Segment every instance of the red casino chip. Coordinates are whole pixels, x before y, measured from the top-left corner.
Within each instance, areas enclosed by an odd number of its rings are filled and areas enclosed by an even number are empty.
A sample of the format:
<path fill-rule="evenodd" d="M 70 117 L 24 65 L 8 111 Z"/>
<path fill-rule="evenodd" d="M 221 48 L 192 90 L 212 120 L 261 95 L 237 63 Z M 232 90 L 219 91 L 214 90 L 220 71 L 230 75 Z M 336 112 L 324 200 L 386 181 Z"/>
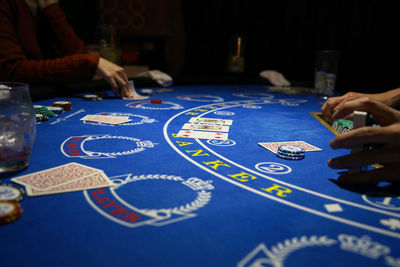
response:
<path fill-rule="evenodd" d="M 62 107 L 65 111 L 69 111 L 72 110 L 72 103 L 68 101 L 54 101 L 52 104 L 53 107 Z"/>
<path fill-rule="evenodd" d="M 160 99 L 152 99 L 151 98 L 150 103 L 159 104 L 163 103 L 162 102 L 162 100 Z"/>

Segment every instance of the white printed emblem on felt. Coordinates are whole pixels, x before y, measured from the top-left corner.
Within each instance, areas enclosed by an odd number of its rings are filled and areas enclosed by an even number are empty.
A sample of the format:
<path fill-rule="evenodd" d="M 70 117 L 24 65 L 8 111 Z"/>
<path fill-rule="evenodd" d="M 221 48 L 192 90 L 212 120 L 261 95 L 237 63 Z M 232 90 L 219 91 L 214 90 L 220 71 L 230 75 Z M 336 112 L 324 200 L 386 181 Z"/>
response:
<path fill-rule="evenodd" d="M 339 204 L 335 203 L 333 204 L 325 204 L 324 206 L 327 211 L 331 213 L 336 212 L 342 212 L 343 210 L 341 206 Z"/>

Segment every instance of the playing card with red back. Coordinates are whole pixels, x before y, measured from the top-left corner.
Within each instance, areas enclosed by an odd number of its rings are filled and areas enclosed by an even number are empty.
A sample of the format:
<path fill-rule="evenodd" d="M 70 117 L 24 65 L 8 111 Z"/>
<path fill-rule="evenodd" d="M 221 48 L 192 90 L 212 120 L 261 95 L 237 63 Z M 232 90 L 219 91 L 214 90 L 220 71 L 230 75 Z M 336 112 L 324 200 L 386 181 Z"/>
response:
<path fill-rule="evenodd" d="M 261 146 L 269 150 L 274 153 L 277 153 L 278 149 L 279 146 L 284 145 L 291 145 L 298 146 L 302 148 L 306 151 L 319 151 L 323 149 L 321 149 L 308 143 L 304 141 L 287 141 L 283 142 L 263 142 L 257 143 Z"/>
<path fill-rule="evenodd" d="M 63 165 L 45 170 L 13 178 L 10 180 L 19 184 L 30 187 L 37 190 L 47 190 L 82 178 L 87 176 L 101 171 L 101 170 L 73 162 Z"/>
<path fill-rule="evenodd" d="M 85 190 L 93 189 L 98 188 L 109 187 L 113 185 L 112 181 L 102 172 L 98 172 L 85 177 L 78 180 L 75 180 L 69 183 L 64 184 L 45 190 L 39 190 L 26 186 L 26 191 L 28 196 L 37 196 L 53 194 Z"/>

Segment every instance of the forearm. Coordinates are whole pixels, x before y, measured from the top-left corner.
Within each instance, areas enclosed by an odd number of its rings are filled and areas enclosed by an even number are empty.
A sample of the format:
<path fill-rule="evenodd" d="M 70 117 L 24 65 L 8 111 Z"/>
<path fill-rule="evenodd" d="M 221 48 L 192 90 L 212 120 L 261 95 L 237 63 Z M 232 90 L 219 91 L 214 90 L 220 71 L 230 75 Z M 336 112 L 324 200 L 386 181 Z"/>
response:
<path fill-rule="evenodd" d="M 96 73 L 99 57 L 95 55 L 86 54 L 84 55 L 74 55 L 55 59 L 45 60 L 19 60 L 14 63 L 7 66 L 5 73 L 8 77 L 8 80 L 12 80 L 21 81 L 29 83 L 42 83 L 49 82 L 54 83 L 71 82 L 91 79 Z"/>
<path fill-rule="evenodd" d="M 400 105 L 400 88 L 395 88 L 397 89 L 390 90 L 383 93 L 376 94 L 374 98 L 390 106 L 395 107 L 399 107 Z"/>

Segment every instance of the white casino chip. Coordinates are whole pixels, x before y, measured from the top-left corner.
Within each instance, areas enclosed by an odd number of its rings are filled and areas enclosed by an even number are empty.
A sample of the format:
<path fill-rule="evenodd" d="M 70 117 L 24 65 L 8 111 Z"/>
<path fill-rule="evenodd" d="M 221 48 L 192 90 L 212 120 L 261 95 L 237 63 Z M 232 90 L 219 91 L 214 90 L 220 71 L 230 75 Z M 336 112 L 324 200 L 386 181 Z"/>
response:
<path fill-rule="evenodd" d="M 0 200 L 3 201 L 20 201 L 23 199 L 24 195 L 24 194 L 23 190 L 18 188 L 11 185 L 7 185 L 1 184 L 0 187 Z"/>
<path fill-rule="evenodd" d="M 279 146 L 278 151 L 280 152 L 287 153 L 298 154 L 302 154 L 306 151 L 301 147 L 292 145 L 281 145 L 283 146 Z"/>

